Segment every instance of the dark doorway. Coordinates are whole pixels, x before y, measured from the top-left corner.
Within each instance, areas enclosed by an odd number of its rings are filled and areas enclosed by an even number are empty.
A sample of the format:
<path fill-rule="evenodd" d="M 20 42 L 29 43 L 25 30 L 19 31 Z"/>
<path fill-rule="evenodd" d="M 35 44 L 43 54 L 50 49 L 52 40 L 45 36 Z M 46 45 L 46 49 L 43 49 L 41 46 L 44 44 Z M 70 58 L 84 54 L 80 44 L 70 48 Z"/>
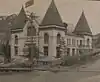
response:
<path fill-rule="evenodd" d="M 75 54 L 75 49 L 73 47 L 72 52 L 72 56 L 76 55 Z"/>

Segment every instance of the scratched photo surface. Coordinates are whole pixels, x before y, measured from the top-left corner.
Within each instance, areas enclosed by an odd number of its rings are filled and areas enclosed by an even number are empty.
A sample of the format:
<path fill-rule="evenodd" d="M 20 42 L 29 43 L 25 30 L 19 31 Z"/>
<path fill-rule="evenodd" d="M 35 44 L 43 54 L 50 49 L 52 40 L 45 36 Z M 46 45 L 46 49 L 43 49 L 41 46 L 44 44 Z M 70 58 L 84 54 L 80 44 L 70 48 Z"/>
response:
<path fill-rule="evenodd" d="M 100 0 L 0 0 L 0 82 L 99 82 L 100 80 Z"/>

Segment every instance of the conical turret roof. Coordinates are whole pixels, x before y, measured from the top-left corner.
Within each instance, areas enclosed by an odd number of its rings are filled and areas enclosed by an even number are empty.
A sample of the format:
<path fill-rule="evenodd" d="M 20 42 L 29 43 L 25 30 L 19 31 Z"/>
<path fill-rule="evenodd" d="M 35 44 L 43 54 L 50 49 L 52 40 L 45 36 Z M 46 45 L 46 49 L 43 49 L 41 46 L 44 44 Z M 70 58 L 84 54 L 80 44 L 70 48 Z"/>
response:
<path fill-rule="evenodd" d="M 92 35 L 92 33 L 90 29 L 87 21 L 85 15 L 83 11 L 78 22 L 75 28 L 74 33 L 79 34 L 83 34 L 84 35 L 85 34 Z"/>
<path fill-rule="evenodd" d="M 50 25 L 54 25 L 63 26 L 63 23 L 61 17 L 55 4 L 54 0 L 52 0 L 52 1 L 47 11 L 41 24 L 43 26 Z"/>
<path fill-rule="evenodd" d="M 24 27 L 26 23 L 27 22 L 25 22 L 27 17 L 25 11 L 23 7 L 22 8 L 20 12 L 16 18 L 13 24 L 12 25 L 12 29 L 20 29 L 24 28 Z"/>

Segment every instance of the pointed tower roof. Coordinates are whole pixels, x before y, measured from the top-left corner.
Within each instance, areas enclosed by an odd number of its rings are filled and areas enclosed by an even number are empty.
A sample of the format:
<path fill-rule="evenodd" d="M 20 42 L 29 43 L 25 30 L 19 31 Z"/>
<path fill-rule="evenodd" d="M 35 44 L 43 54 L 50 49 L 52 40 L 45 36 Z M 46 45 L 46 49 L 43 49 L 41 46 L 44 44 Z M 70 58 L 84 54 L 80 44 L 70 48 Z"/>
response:
<path fill-rule="evenodd" d="M 21 10 L 17 17 L 15 19 L 14 23 L 12 25 L 12 29 L 23 29 L 25 25 L 26 17 L 27 17 L 24 9 L 23 6 L 22 6 Z"/>
<path fill-rule="evenodd" d="M 54 25 L 63 26 L 63 23 L 61 17 L 55 4 L 54 0 L 52 0 L 52 1 L 47 11 L 41 24 L 43 26 L 50 25 Z"/>
<path fill-rule="evenodd" d="M 78 22 L 75 28 L 74 33 L 79 34 L 83 34 L 81 35 L 87 34 L 88 35 L 92 35 L 92 33 L 90 29 L 87 21 L 85 15 L 83 11 Z"/>

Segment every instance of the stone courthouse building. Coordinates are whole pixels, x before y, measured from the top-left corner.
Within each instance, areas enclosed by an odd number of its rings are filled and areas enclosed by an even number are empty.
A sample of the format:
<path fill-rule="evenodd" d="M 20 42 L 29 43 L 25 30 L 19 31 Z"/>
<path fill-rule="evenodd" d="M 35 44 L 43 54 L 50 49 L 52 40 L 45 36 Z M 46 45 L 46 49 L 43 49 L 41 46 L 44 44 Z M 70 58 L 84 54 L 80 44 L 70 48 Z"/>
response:
<path fill-rule="evenodd" d="M 59 13 L 55 3 L 54 0 L 52 0 L 52 1 L 48 9 L 47 10 L 45 15 L 43 19 L 40 24 L 36 24 L 38 23 L 34 20 L 32 22 L 28 21 L 26 21 L 27 15 L 26 17 L 26 13 L 23 7 L 16 18 L 15 22 L 13 23 L 11 33 L 12 31 L 11 40 L 11 52 L 12 56 L 19 55 L 25 55 L 25 52 L 22 50 L 27 47 L 28 47 L 28 45 L 32 43 L 32 41 L 39 47 L 39 51 L 42 52 L 43 52 L 44 56 L 53 57 L 60 57 L 60 48 L 59 50 L 60 38 L 63 37 L 64 37 L 66 44 L 67 50 L 67 54 L 65 55 L 69 55 L 72 56 L 80 54 L 85 51 L 90 51 L 92 48 L 92 33 L 90 29 L 85 16 L 84 11 L 82 13 L 77 24 L 76 25 L 73 30 L 69 31 L 70 27 L 69 28 L 69 24 L 65 24 L 62 19 Z"/>

